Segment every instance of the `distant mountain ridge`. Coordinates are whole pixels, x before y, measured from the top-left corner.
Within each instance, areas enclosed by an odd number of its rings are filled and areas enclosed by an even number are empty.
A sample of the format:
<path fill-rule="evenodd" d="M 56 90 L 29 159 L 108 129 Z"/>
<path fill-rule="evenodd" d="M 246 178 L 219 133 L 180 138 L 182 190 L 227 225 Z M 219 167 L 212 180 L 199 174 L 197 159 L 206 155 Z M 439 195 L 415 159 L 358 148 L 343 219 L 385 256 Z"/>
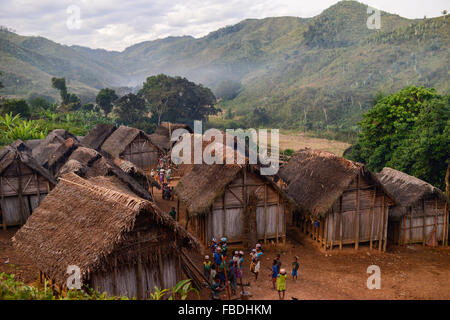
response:
<path fill-rule="evenodd" d="M 0 94 L 23 96 L 34 94 L 57 97 L 57 92 L 50 87 L 51 76 L 67 77 L 70 90 L 89 100 L 103 87 L 139 86 L 148 76 L 160 73 L 183 76 L 215 89 L 224 80 L 233 80 L 242 83 L 242 88 L 237 98 L 222 104 L 227 108 L 233 108 L 237 119 L 260 107 L 270 115 L 270 122 L 262 119 L 254 125 L 279 124 L 284 127 L 333 128 L 353 125 L 379 89 L 388 92 L 409 85 L 433 86 L 444 92 L 448 92 L 450 87 L 448 74 L 450 21 L 448 17 L 414 20 L 404 18 L 381 11 L 381 30 L 367 29 L 367 5 L 354 1 L 340 1 L 313 18 L 283 17 L 245 20 L 235 25 L 219 29 L 201 38 L 194 38 L 189 36 L 168 38 L 138 43 L 119 52 L 75 46 L 64 46 L 41 37 L 25 37 L 6 31 L 0 31 L 0 69 L 5 87 Z"/>

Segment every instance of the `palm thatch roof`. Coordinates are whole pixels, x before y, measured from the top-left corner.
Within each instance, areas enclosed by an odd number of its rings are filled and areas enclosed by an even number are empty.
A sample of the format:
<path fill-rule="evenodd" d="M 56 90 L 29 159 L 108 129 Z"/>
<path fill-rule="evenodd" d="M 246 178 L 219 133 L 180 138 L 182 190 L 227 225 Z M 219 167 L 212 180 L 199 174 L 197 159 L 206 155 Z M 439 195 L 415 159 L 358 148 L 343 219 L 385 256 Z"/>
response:
<path fill-rule="evenodd" d="M 110 259 L 112 253 L 123 244 L 126 238 L 126 234 L 132 231 L 138 217 L 143 216 L 148 217 L 151 221 L 151 225 L 155 226 L 164 233 L 170 233 L 172 238 L 176 241 L 178 247 L 200 248 L 198 242 L 183 228 L 167 214 L 161 212 L 153 203 L 140 198 L 124 190 L 114 177 L 98 177 L 87 180 L 71 173 L 62 177 L 57 185 L 42 202 L 25 224 L 16 234 L 13 239 L 14 246 L 19 253 L 31 259 L 39 269 L 60 284 L 65 284 L 67 277 L 67 266 L 72 265 L 79 266 L 83 280 L 91 273 L 101 269 Z M 129 248 L 127 253 L 132 254 L 134 248 Z"/>
<path fill-rule="evenodd" d="M 435 196 L 442 201 L 446 201 L 447 199 L 445 195 L 441 190 L 422 180 L 415 177 L 394 169 L 386 167 L 381 172 L 376 175 L 386 189 L 395 199 L 398 204 L 403 207 L 410 207 L 423 199 Z M 394 210 L 396 216 L 406 211 L 403 210 Z"/>
<path fill-rule="evenodd" d="M 151 143 L 153 144 L 150 137 L 144 131 L 134 128 L 125 126 L 121 126 L 115 130 L 106 140 L 101 147 L 101 151 L 105 152 L 112 157 L 115 158 L 119 157 L 120 155 L 125 149 L 136 137 L 140 135 L 145 138 Z"/>
<path fill-rule="evenodd" d="M 48 169 L 52 174 L 56 174 L 59 169 L 67 160 L 71 154 L 77 147 L 80 144 L 77 138 L 69 132 L 63 129 L 56 129 L 51 132 L 36 146 L 32 150 L 32 154 L 39 164 Z"/>
<path fill-rule="evenodd" d="M 138 170 L 132 163 L 127 166 L 123 164 L 123 160 L 112 159 L 104 157 L 101 153 L 93 149 L 85 147 L 78 147 L 71 155 L 66 163 L 60 169 L 57 174 L 58 177 L 70 172 L 74 172 L 81 177 L 88 178 L 103 176 L 115 176 L 125 185 L 137 195 L 145 199 L 149 200 L 153 199 L 148 191 L 148 186 L 138 179 L 139 175 L 136 170 Z M 116 164 L 116 162 L 123 165 L 122 166 L 125 170 Z"/>
<path fill-rule="evenodd" d="M 382 188 L 376 176 L 369 171 L 363 164 L 351 161 L 328 152 L 316 150 L 307 149 L 298 151 L 294 157 L 280 169 L 278 174 L 288 185 L 287 192 L 296 202 L 297 205 L 302 212 L 315 216 L 324 216 L 357 176 L 358 175 L 364 176 L 371 180 Z"/>
<path fill-rule="evenodd" d="M 56 184 L 56 181 L 50 172 L 39 164 L 31 155 L 31 151 L 25 144 L 22 140 L 18 139 L 18 140 L 0 150 L 0 176 L 3 171 L 17 159 L 27 166 L 31 169 L 38 173 L 45 178 L 54 185 Z"/>
<path fill-rule="evenodd" d="M 93 128 L 92 128 L 86 136 L 80 140 L 81 144 L 86 147 L 91 148 L 96 150 L 100 150 L 102 145 L 105 141 L 116 129 L 116 127 L 112 125 L 108 124 L 98 124 Z"/>
<path fill-rule="evenodd" d="M 162 189 L 161 188 L 158 182 L 153 178 L 147 174 L 133 163 L 129 161 L 119 158 L 115 158 L 113 161 L 115 165 L 116 165 L 123 171 L 132 177 L 136 180 L 143 186 L 148 189 L 148 188 L 152 186 L 152 185 L 158 189 Z"/>
<path fill-rule="evenodd" d="M 185 129 L 190 133 L 194 132 L 189 125 L 185 124 L 176 123 L 162 122 L 160 126 L 156 129 L 154 133 L 150 135 L 152 143 L 159 147 L 159 148 L 163 150 L 168 151 L 173 143 L 171 140 L 171 133 L 178 129 Z"/>
<path fill-rule="evenodd" d="M 184 204 L 190 215 L 192 216 L 209 212 L 210 207 L 215 200 L 224 193 L 225 189 L 245 167 L 249 167 L 251 171 L 258 172 L 259 168 L 255 165 L 249 165 L 248 158 L 244 157 L 244 164 L 237 162 L 238 152 L 232 148 L 225 145 L 219 142 L 202 142 L 203 152 L 206 147 L 210 147 L 213 151 L 213 147 L 222 148 L 223 164 L 208 164 L 204 163 L 191 165 L 191 170 L 181 178 L 174 190 L 178 197 Z M 270 179 L 266 176 L 261 175 L 260 178 L 269 183 L 286 199 L 292 203 L 292 200 Z M 234 156 L 235 162 L 231 164 L 226 164 L 226 158 L 231 154 Z"/>

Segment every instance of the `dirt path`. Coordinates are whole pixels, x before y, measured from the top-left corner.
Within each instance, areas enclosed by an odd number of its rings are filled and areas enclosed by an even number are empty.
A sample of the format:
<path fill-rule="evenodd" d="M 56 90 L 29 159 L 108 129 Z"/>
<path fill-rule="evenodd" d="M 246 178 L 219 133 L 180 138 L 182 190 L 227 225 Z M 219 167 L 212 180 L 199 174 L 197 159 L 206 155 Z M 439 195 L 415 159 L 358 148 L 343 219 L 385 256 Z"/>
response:
<path fill-rule="evenodd" d="M 390 300 L 399 299 L 450 299 L 450 248 L 433 248 L 418 246 L 389 248 L 387 253 L 369 252 L 368 247 L 362 246 L 356 254 L 352 247 L 345 247 L 343 251 L 335 250 L 326 252 L 320 249 L 316 243 L 308 237 L 300 234 L 297 241 L 288 238 L 285 248 L 276 248 L 271 244 L 265 245 L 259 278 L 256 282 L 253 275 L 249 271 L 248 255 L 245 256 L 244 277 L 244 283 L 250 282 L 250 286 L 245 288 L 253 295 L 252 299 L 278 299 L 278 293 L 274 290 L 269 276 L 271 263 L 276 253 L 281 253 L 282 267 L 286 268 L 288 272 L 286 299 L 296 298 L 300 300 L 307 299 L 386 299 Z M 11 239 L 17 229 L 10 229 L 6 231 L 0 230 L 0 272 L 16 272 L 17 278 L 29 284 L 35 282 L 38 270 L 28 261 L 18 256 L 13 247 Z M 381 290 L 368 290 L 366 284 L 368 276 L 366 268 L 371 265 L 378 265 L 381 270 Z M 155 200 L 164 211 L 168 212 L 172 206 L 176 206 L 176 202 L 161 199 L 160 191 L 155 190 Z M 298 281 L 293 281 L 290 275 L 291 264 L 295 255 L 299 256 L 300 272 Z M 202 299 L 207 299 L 209 295 L 208 290 L 202 290 Z M 240 246 L 230 245 L 229 250 L 243 250 Z M 202 256 L 198 256 L 192 258 L 201 266 Z M 221 297 L 227 298 L 224 292 Z M 206 249 L 205 254 L 211 254 Z"/>

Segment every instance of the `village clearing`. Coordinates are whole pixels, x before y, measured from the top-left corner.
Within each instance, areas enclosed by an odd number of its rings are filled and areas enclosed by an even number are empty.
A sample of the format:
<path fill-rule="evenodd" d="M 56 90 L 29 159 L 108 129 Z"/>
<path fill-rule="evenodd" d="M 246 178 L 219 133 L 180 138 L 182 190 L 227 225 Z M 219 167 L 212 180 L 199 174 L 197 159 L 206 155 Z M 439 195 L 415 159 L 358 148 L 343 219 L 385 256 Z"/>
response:
<path fill-rule="evenodd" d="M 265 245 L 260 275 L 256 283 L 253 275 L 249 273 L 248 256 L 246 256 L 244 271 L 244 283 L 250 282 L 250 287 L 245 287 L 252 295 L 252 299 L 278 299 L 278 294 L 272 287 L 269 268 L 276 253 L 281 251 L 281 259 L 283 266 L 289 270 L 294 255 L 299 256 L 300 266 L 299 280 L 294 281 L 288 276 L 286 299 L 312 300 L 333 299 L 386 299 L 390 300 L 405 299 L 450 299 L 450 249 L 424 247 L 420 245 L 392 248 L 385 253 L 371 252 L 363 245 L 357 253 L 350 247 L 345 247 L 343 251 L 335 250 L 326 252 L 318 248 L 317 244 L 310 238 L 302 234 L 295 234 L 298 242 L 289 237 L 285 248 L 276 249 L 270 244 Z M 0 272 L 16 273 L 18 279 L 32 285 L 36 283 L 38 270 L 27 261 L 19 257 L 12 246 L 11 238 L 18 229 L 11 229 L 0 232 Z M 381 290 L 369 290 L 366 286 L 366 282 L 369 275 L 366 271 L 369 265 L 378 265 L 381 270 Z M 208 293 L 205 289 L 201 298 L 208 299 Z M 194 258 L 201 268 L 201 256 Z M 222 299 L 226 299 L 226 292 L 221 292 Z M 231 245 L 230 250 L 237 247 Z M 8 265 L 4 262 L 9 260 Z"/>

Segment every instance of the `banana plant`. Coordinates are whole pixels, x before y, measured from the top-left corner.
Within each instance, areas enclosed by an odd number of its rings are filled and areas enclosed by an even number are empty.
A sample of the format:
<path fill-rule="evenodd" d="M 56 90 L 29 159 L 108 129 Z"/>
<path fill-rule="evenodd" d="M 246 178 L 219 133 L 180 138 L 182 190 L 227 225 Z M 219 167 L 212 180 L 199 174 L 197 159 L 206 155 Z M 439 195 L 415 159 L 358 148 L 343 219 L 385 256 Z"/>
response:
<path fill-rule="evenodd" d="M 20 114 L 16 114 L 14 117 L 11 112 L 2 116 L 0 114 L 0 125 L 5 129 L 7 130 L 14 127 L 21 121 Z"/>

